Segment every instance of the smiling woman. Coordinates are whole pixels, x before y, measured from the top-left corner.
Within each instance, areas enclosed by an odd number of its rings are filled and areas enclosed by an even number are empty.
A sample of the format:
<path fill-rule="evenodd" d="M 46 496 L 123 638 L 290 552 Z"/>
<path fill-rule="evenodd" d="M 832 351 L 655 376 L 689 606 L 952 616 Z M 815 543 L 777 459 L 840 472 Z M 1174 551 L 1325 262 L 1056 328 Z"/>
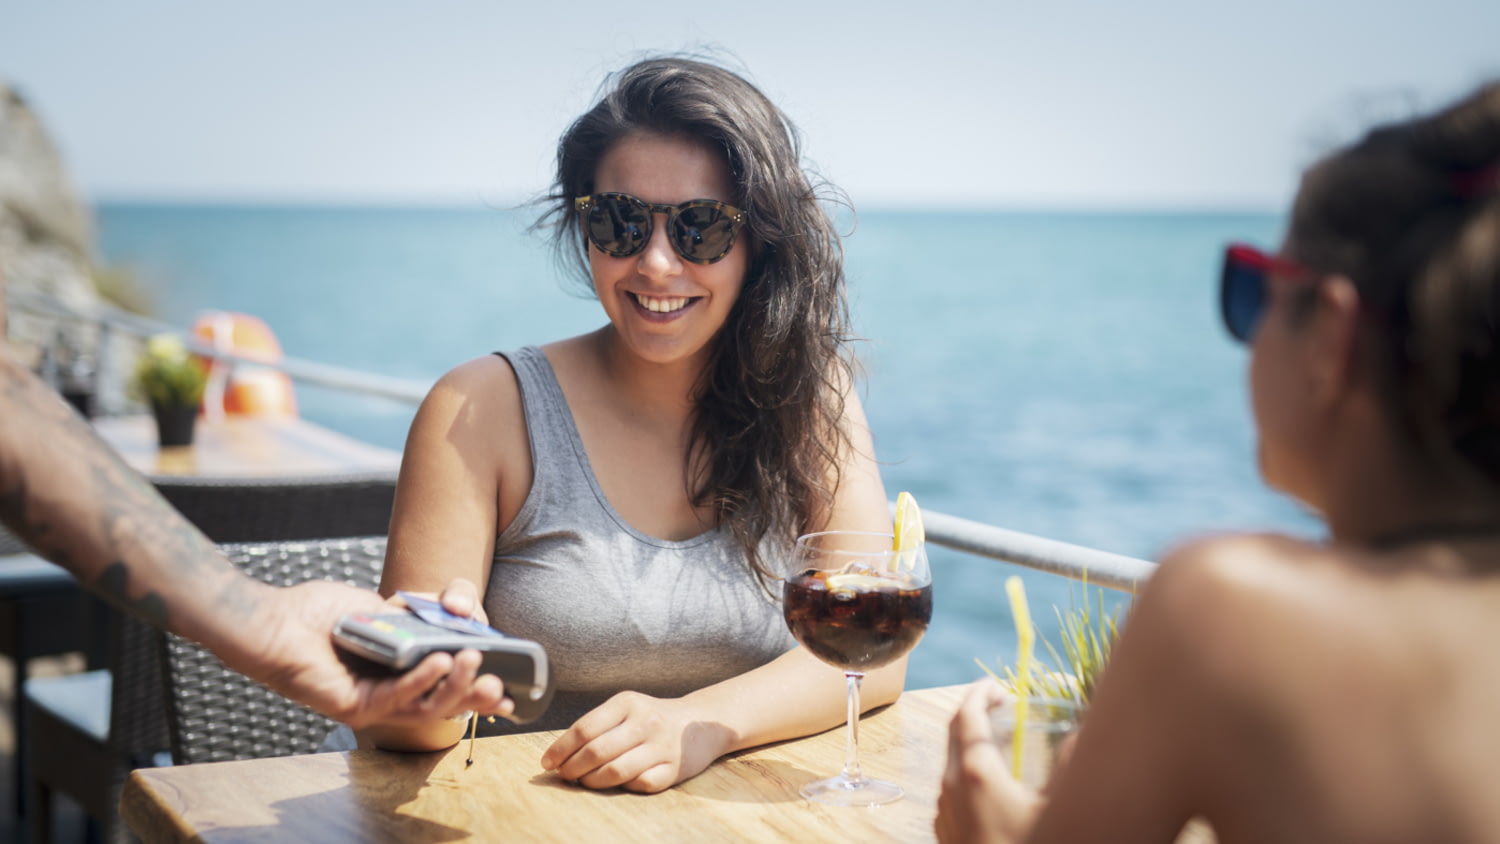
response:
<path fill-rule="evenodd" d="M 674 58 L 642 61 L 613 78 L 599 102 L 566 131 L 558 147 L 557 178 L 541 226 L 552 226 L 558 250 L 591 286 L 609 321 L 586 335 L 469 361 L 445 375 L 422 403 L 409 436 L 394 511 L 382 590 L 435 590 L 459 574 L 488 586 L 477 614 L 508 633 L 538 641 L 548 649 L 558 691 L 551 711 L 526 729 L 570 728 L 542 756 L 543 767 L 590 787 L 658 791 L 694 775 L 728 751 L 828 729 L 844 719 L 844 677 L 794 645 L 767 585 L 800 533 L 830 529 L 889 530 L 886 502 L 846 349 L 847 319 L 841 247 L 811 179 L 802 171 L 797 137 L 787 117 L 744 79 L 711 64 Z M 436 749 L 458 741 L 463 725 L 436 719 L 424 728 L 371 729 L 360 738 L 387 748 Z M 905 659 L 869 674 L 865 703 L 874 707 L 894 700 L 904 683 Z"/>
<path fill-rule="evenodd" d="M 676 204 L 658 203 L 650 206 L 637 202 L 648 211 L 639 225 L 633 225 L 630 251 L 624 255 L 600 245 L 595 226 L 588 225 L 591 245 L 590 265 L 595 292 L 611 321 L 611 331 L 604 335 L 610 343 L 623 345 L 617 350 L 661 365 L 679 361 L 695 373 L 704 369 L 712 352 L 710 341 L 722 327 L 739 296 L 746 272 L 748 247 L 730 241 L 711 261 L 684 256 L 682 226 Z M 601 197 L 631 196 L 630 191 L 677 201 L 715 202 L 722 207 L 732 207 L 709 197 L 730 197 L 732 187 L 723 157 L 706 144 L 687 137 L 642 133 L 619 140 L 600 161 L 595 185 L 608 190 Z M 652 226 L 653 208 L 672 208 L 668 226 Z M 701 236 L 689 241 L 695 248 Z"/>

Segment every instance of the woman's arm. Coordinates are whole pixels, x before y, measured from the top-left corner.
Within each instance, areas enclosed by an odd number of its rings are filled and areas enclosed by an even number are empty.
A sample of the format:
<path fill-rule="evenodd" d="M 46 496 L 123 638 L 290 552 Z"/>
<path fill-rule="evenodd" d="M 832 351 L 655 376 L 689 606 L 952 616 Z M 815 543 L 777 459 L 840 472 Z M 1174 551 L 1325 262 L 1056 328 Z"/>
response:
<path fill-rule="evenodd" d="M 844 397 L 843 415 L 839 423 L 845 436 L 847 450 L 839 455 L 840 463 L 827 481 L 836 490 L 828 512 L 815 511 L 805 532 L 828 530 L 857 530 L 889 533 L 893 528 L 889 507 L 889 501 L 876 461 L 872 435 L 862 404 L 854 387 L 841 372 L 836 382 Z"/>
<path fill-rule="evenodd" d="M 481 593 L 488 582 L 501 508 L 511 503 L 511 516 L 520 499 L 501 490 L 501 478 L 522 476 L 529 487 L 530 463 L 518 388 L 507 363 L 491 355 L 465 363 L 441 378 L 421 404 L 408 435 L 396 492 L 381 590 L 387 597 L 399 590 L 441 595 L 448 610 L 485 620 Z M 424 751 L 446 748 L 458 742 L 468 724 L 450 717 L 464 714 L 463 702 L 443 683 L 432 688 L 433 719 L 419 726 L 382 724 L 358 733 L 361 744 L 397 750 Z M 449 679 L 464 682 L 480 661 L 476 651 L 461 654 Z M 479 590 L 443 590 L 455 580 L 479 585 Z M 525 465 L 515 464 L 517 436 Z"/>
<path fill-rule="evenodd" d="M 846 718 L 846 687 L 843 673 L 797 647 L 766 665 L 677 699 L 662 699 L 635 692 L 621 692 L 582 717 L 542 755 L 543 768 L 592 788 L 622 787 L 652 794 L 698 774 L 726 753 L 779 740 L 808 735 L 840 725 Z M 904 679 L 905 661 L 870 672 L 865 678 L 861 700 L 864 711 L 893 701 L 899 695 Z"/>
<path fill-rule="evenodd" d="M 740 749 L 817 732 L 837 726 L 846 719 L 846 685 L 843 673 L 798 647 L 765 665 L 677 699 L 665 700 L 633 692 L 620 693 L 580 719 L 542 755 L 543 767 L 593 788 L 621 786 L 633 791 L 656 792 L 696 775 L 722 755 Z M 887 500 L 873 454 L 872 443 L 861 405 L 851 389 L 847 396 L 844 422 L 853 446 L 843 457 L 832 507 L 813 528 L 888 531 L 891 527 Z M 864 710 L 894 702 L 904 686 L 906 658 L 867 674 L 862 684 L 861 704 Z"/>
<path fill-rule="evenodd" d="M 950 725 L 950 752 L 936 823 L 941 842 L 1172 842 L 1191 817 L 1211 811 L 1216 787 L 1244 751 L 1233 743 L 1244 735 L 1242 715 L 1253 706 L 1254 682 L 1239 675 L 1257 648 L 1255 628 L 1246 629 L 1240 607 L 1264 599 L 1243 589 L 1252 560 L 1233 551 L 1231 539 L 1187 547 L 1169 556 L 1141 591 L 1094 695 L 1072 753 L 1052 777 L 1043 796 L 1012 779 L 991 741 L 985 709 L 991 698 L 982 690 L 973 691 Z"/>

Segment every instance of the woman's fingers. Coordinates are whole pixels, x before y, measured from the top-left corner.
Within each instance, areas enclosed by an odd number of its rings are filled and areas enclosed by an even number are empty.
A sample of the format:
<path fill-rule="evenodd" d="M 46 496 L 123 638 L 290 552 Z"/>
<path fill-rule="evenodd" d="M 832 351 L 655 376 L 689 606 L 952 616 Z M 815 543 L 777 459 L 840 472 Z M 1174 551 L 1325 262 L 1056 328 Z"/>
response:
<path fill-rule="evenodd" d="M 643 792 L 661 791 L 677 782 L 683 766 L 682 728 L 678 710 L 671 702 L 633 693 L 621 693 L 583 716 L 542 755 L 544 769 L 556 771 L 560 777 L 597 789 L 620 787 Z"/>
<path fill-rule="evenodd" d="M 622 707 L 614 706 L 612 700 L 587 713 L 576 722 L 545 751 L 541 760 L 544 770 L 555 770 L 565 779 L 575 780 L 592 770 L 610 749 L 620 753 L 629 746 L 622 735 L 616 735 L 603 746 L 591 746 L 602 738 L 609 735 L 626 720 L 626 712 Z"/>
<path fill-rule="evenodd" d="M 560 777 L 593 789 L 623 787 L 629 790 L 652 793 L 669 788 L 676 780 L 678 767 L 674 759 L 664 758 L 662 749 L 625 723 L 585 743 L 556 769 Z"/>
<path fill-rule="evenodd" d="M 454 578 L 443 590 L 439 599 L 445 609 L 449 612 L 462 617 L 476 619 L 488 625 L 487 615 L 483 609 L 478 590 L 475 584 L 465 578 Z"/>
<path fill-rule="evenodd" d="M 422 592 L 411 590 L 404 590 L 409 594 L 441 603 L 444 609 L 454 615 L 464 618 L 473 618 L 488 625 L 487 615 L 483 608 L 478 589 L 473 582 L 465 578 L 455 578 L 448 583 L 440 593 Z M 409 604 L 397 593 L 386 599 L 387 603 L 397 607 L 407 608 Z"/>
<path fill-rule="evenodd" d="M 987 678 L 972 684 L 950 722 L 949 737 L 949 774 L 956 774 L 958 765 L 971 745 L 982 743 L 992 743 L 994 739 L 989 718 L 989 709 L 1005 700 L 1005 692 L 997 683 Z"/>
<path fill-rule="evenodd" d="M 573 778 L 586 787 L 597 789 L 613 788 L 629 782 L 648 769 L 663 761 L 653 751 L 648 744 L 632 742 L 629 737 L 615 736 L 621 730 L 615 730 L 585 747 L 575 758 L 580 767 L 591 767 L 587 771 Z"/>

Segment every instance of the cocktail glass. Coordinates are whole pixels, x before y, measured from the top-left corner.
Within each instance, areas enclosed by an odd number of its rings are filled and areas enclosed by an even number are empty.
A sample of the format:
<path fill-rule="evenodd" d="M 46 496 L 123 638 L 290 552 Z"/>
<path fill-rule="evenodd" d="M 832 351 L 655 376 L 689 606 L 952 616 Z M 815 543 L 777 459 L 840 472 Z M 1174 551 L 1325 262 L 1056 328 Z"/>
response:
<path fill-rule="evenodd" d="M 1060 698 L 1010 695 L 1006 700 L 990 709 L 989 713 L 993 736 L 1010 770 L 1026 785 L 1039 789 L 1044 786 L 1055 768 L 1067 738 L 1076 731 L 1081 710 L 1076 701 Z"/>
<path fill-rule="evenodd" d="M 860 711 L 860 684 L 865 672 L 892 663 L 910 651 L 924 634 L 932 614 L 931 572 L 923 543 L 896 551 L 891 534 L 844 531 L 829 531 L 801 536 L 788 563 L 783 588 L 784 617 L 794 637 L 816 657 L 844 672 L 848 690 L 848 736 L 845 765 L 839 775 L 811 782 L 800 789 L 804 797 L 824 803 L 847 806 L 874 806 L 898 800 L 904 793 L 899 785 L 862 776 L 858 758 L 858 723 Z"/>

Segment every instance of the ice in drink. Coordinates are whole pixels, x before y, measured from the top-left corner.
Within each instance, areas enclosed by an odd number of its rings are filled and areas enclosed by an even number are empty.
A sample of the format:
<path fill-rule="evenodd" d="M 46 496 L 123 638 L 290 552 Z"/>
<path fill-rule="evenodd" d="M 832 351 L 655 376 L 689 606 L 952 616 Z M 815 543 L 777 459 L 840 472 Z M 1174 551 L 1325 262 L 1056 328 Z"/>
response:
<path fill-rule="evenodd" d="M 783 598 L 785 618 L 794 637 L 818 658 L 846 671 L 863 672 L 886 665 L 908 652 L 924 634 L 932 614 L 932 584 L 915 585 L 910 578 L 898 573 L 806 571 L 786 579 Z"/>

